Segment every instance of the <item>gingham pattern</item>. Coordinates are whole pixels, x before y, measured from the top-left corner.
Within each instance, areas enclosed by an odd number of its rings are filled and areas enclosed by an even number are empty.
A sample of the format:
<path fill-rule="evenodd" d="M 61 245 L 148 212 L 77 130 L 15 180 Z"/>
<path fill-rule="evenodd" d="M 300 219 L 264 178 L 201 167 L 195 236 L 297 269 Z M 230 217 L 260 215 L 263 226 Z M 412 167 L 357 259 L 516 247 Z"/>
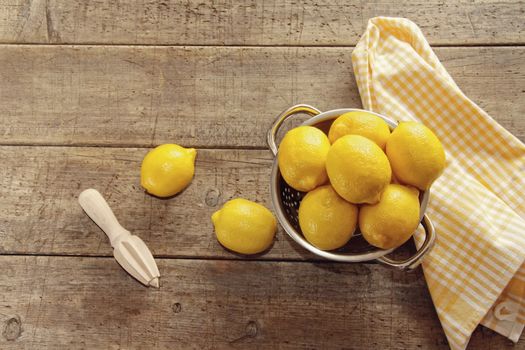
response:
<path fill-rule="evenodd" d="M 438 238 L 435 246 L 423 263 L 424 274 L 437 312 L 452 349 L 465 349 L 472 333 L 480 322 L 515 341 L 519 339 L 525 319 L 525 146 L 462 93 L 439 61 L 418 27 L 407 19 L 378 17 L 370 20 L 367 29 L 352 54 L 353 67 L 364 108 L 381 113 L 396 120 L 419 120 L 432 129 L 442 141 L 447 153 L 447 167 L 443 175 L 434 183 L 428 213 L 436 227 Z M 519 310 L 510 320 L 501 321 L 493 316 L 493 307 L 501 302 L 511 300 Z"/>

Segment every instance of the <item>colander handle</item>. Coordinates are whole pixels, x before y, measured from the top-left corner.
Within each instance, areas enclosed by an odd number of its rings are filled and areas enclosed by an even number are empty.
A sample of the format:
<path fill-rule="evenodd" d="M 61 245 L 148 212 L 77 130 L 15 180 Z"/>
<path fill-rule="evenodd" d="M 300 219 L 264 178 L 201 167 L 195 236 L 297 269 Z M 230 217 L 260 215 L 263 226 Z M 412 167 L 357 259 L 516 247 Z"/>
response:
<path fill-rule="evenodd" d="M 267 136 L 267 143 L 274 156 L 276 156 L 278 151 L 278 147 L 275 142 L 276 136 L 281 126 L 285 120 L 292 116 L 296 114 L 302 113 L 307 114 L 311 116 L 316 116 L 322 112 L 316 108 L 306 104 L 298 104 L 287 109 L 280 114 L 275 120 L 271 127 L 268 131 Z"/>
<path fill-rule="evenodd" d="M 430 251 L 434 244 L 436 236 L 434 227 L 431 221 L 427 215 L 424 215 L 423 219 L 421 223 L 425 230 L 425 240 L 422 245 L 413 256 L 405 260 L 401 261 L 397 261 L 384 256 L 377 259 L 380 262 L 391 267 L 397 268 L 403 270 L 411 270 L 416 268 L 421 262 L 426 253 Z"/>

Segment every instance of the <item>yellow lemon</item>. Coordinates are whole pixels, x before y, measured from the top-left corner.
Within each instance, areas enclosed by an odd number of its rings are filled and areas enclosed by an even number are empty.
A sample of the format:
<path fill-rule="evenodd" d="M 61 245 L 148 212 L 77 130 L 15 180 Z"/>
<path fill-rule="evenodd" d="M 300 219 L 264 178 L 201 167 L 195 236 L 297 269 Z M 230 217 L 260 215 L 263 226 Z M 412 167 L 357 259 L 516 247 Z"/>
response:
<path fill-rule="evenodd" d="M 330 185 L 325 185 L 307 193 L 301 202 L 298 215 L 299 219 L 299 223 L 303 234 L 310 243 L 322 250 L 331 250 L 339 248 L 345 245 L 350 239 L 355 231 L 358 213 L 358 207 L 346 201 L 338 195 Z"/>
<path fill-rule="evenodd" d="M 396 184 L 389 184 L 383 193 L 379 202 L 373 205 L 363 205 L 360 210 L 359 217 L 359 227 L 365 239 L 372 245 L 384 249 L 388 249 L 398 247 L 409 239 L 418 227 L 419 223 L 420 209 L 418 196 L 419 192 L 414 188 Z"/>
<path fill-rule="evenodd" d="M 343 198 L 352 203 L 376 203 L 379 199 L 382 192 L 390 182 L 391 178 L 391 170 L 389 162 L 385 154 L 377 144 L 370 140 L 362 136 L 356 135 L 347 135 L 338 139 L 331 147 L 327 156 L 326 166 L 329 179 L 336 192 Z"/>
<path fill-rule="evenodd" d="M 386 153 L 389 159 L 394 173 L 397 179 L 402 183 L 414 186 L 421 190 L 425 190 L 429 189 L 432 183 L 441 175 L 444 170 L 446 162 L 445 153 L 443 146 L 435 134 L 428 128 L 421 123 L 409 121 L 411 122 L 402 122 L 394 129 L 387 142 L 386 149 Z"/>
<path fill-rule="evenodd" d="M 272 213 L 265 207 L 257 203 L 244 199 L 238 198 L 226 202 L 221 209 L 213 214 L 211 218 L 215 228 L 215 232 L 218 240 L 224 247 L 238 253 L 245 254 L 256 254 L 268 249 L 273 241 L 277 226 L 276 220 Z"/>
<path fill-rule="evenodd" d="M 388 124 L 381 118 L 371 113 L 363 111 L 354 111 L 345 113 L 340 116 L 334 121 L 329 130 L 329 141 L 333 144 L 338 139 L 343 136 L 353 134 L 365 137 L 375 142 L 380 148 L 384 149 L 390 132 Z"/>
<path fill-rule="evenodd" d="M 279 146 L 278 159 L 279 169 L 286 183 L 296 190 L 305 192 L 314 189 L 327 181 L 326 167 L 325 169 L 326 156 L 330 147 L 330 143 L 327 136 L 320 130 L 311 126 L 300 126 L 287 132 Z"/>
<path fill-rule="evenodd" d="M 150 151 L 143 160 L 141 168 L 141 185 L 150 194 L 160 197 L 167 197 L 172 196 L 178 193 L 188 186 L 194 175 L 194 164 L 196 156 L 196 150 L 192 148 L 187 149 L 175 144 L 163 144 Z"/>

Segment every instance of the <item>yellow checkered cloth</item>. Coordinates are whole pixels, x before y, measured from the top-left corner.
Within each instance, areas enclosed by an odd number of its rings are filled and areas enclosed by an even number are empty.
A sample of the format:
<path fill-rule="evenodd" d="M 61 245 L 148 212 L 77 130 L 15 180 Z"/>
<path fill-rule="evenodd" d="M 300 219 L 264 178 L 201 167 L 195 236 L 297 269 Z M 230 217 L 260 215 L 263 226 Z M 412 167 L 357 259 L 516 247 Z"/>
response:
<path fill-rule="evenodd" d="M 397 120 L 419 120 L 432 129 L 441 140 L 447 152 L 447 166 L 443 175 L 434 183 L 427 213 L 435 224 L 438 237 L 435 246 L 423 263 L 424 274 L 438 315 L 452 349 L 465 349 L 473 331 L 480 323 L 517 342 L 525 323 L 525 145 L 502 127 L 466 96 L 461 91 L 439 61 L 418 27 L 408 19 L 379 17 L 370 20 L 366 30 L 352 54 L 352 60 L 357 83 L 364 108 L 383 114 Z"/>

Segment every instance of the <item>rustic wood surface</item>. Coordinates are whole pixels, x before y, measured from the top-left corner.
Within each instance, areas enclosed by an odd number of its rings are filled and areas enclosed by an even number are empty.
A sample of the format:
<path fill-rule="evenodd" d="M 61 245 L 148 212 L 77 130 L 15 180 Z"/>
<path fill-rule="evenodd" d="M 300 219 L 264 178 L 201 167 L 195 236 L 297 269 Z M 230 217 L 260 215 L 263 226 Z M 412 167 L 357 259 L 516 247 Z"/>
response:
<path fill-rule="evenodd" d="M 268 150 L 198 150 L 195 177 L 190 186 L 174 199 L 160 200 L 144 193 L 140 186 L 140 164 L 148 149 L 81 147 L 14 147 L 2 146 L 0 150 L 0 157 L 9 166 L 0 168 L 0 192 L 3 213 L 0 217 L 0 252 L 14 254 L 57 254 L 112 255 L 111 247 L 107 244 L 105 235 L 87 217 L 77 203 L 77 197 L 83 189 L 93 187 L 98 189 L 105 197 L 119 219 L 120 223 L 145 240 L 156 255 L 171 256 L 231 257 L 230 253 L 225 252 L 214 238 L 213 229 L 210 217 L 227 200 L 239 196 L 259 202 L 271 207 L 269 195 L 269 184 L 272 156 Z M 265 256 L 269 258 L 300 258 L 303 253 L 280 232 L 273 248 Z M 22 157 L 28 161 L 18 162 Z"/>
<path fill-rule="evenodd" d="M 0 257 L 0 289 L 0 320 L 9 325 L 0 342 L 1 349 L 39 348 L 132 349 L 174 349 L 183 348 L 206 349 L 230 348 L 235 349 L 258 348 L 277 349 L 448 349 L 447 343 L 429 297 L 421 272 L 405 273 L 386 269 L 378 265 L 351 264 L 221 261 L 158 259 L 158 265 L 163 274 L 160 290 L 153 290 L 140 286 L 109 258 L 25 257 Z M 511 342 L 487 330 L 478 330 L 471 344 L 472 349 L 515 349 Z"/>
<path fill-rule="evenodd" d="M 322 261 L 301 249 L 280 230 L 271 250 L 248 261 L 221 248 L 215 239 L 209 216 L 230 198 L 244 197 L 270 206 L 269 180 L 272 157 L 265 144 L 265 131 L 278 113 L 294 103 L 309 103 L 323 109 L 361 106 L 349 57 L 369 18 L 378 15 L 404 16 L 416 21 L 461 89 L 517 137 L 525 141 L 525 38 L 523 1 L 303 1 L 166 1 L 0 0 L 0 161 L 0 349 L 165 349 L 184 348 L 207 349 L 448 349 L 447 342 L 434 309 L 421 271 L 402 273 L 374 264 L 336 264 Z M 122 224 L 143 238 L 156 255 L 162 276 L 160 290 L 144 289 L 115 263 L 106 237 L 76 204 L 79 192 L 93 186 L 103 192 Z M 177 197 L 161 201 L 144 193 L 139 184 L 139 164 L 149 148 L 168 141 L 198 148 L 195 180 Z M 525 349 L 525 335 L 517 345 L 489 330 L 479 326 L 472 338 L 468 349 Z"/>
<path fill-rule="evenodd" d="M 0 101 L 0 132 L 3 144 L 90 145 L 149 146 L 169 142 L 199 147 L 265 147 L 265 132 L 278 113 L 296 103 L 310 103 L 323 110 L 361 105 L 352 69 L 350 48 L 258 48 L 204 47 L 199 48 L 161 47 L 49 46 L 0 46 Z M 436 52 L 464 92 L 520 138 L 525 139 L 525 104 L 519 102 L 525 101 L 525 49 L 521 47 L 469 47 L 465 48 L 437 48 Z"/>
<path fill-rule="evenodd" d="M 263 1 L 253 0 L 235 1 L 169 0 L 159 1 L 149 0 L 137 2 L 68 0 L 1 0 L 0 42 L 13 43 L 89 43 L 112 44 L 188 45 L 354 45 L 362 34 L 369 18 L 377 16 L 407 16 L 420 26 L 433 45 L 493 44 L 525 44 L 525 35 L 523 31 L 525 9 L 522 1 L 509 1 L 504 3 L 492 0 L 458 1 L 425 0 L 411 1 L 407 0 L 395 1 L 380 0 L 368 1 L 306 0 Z"/>

